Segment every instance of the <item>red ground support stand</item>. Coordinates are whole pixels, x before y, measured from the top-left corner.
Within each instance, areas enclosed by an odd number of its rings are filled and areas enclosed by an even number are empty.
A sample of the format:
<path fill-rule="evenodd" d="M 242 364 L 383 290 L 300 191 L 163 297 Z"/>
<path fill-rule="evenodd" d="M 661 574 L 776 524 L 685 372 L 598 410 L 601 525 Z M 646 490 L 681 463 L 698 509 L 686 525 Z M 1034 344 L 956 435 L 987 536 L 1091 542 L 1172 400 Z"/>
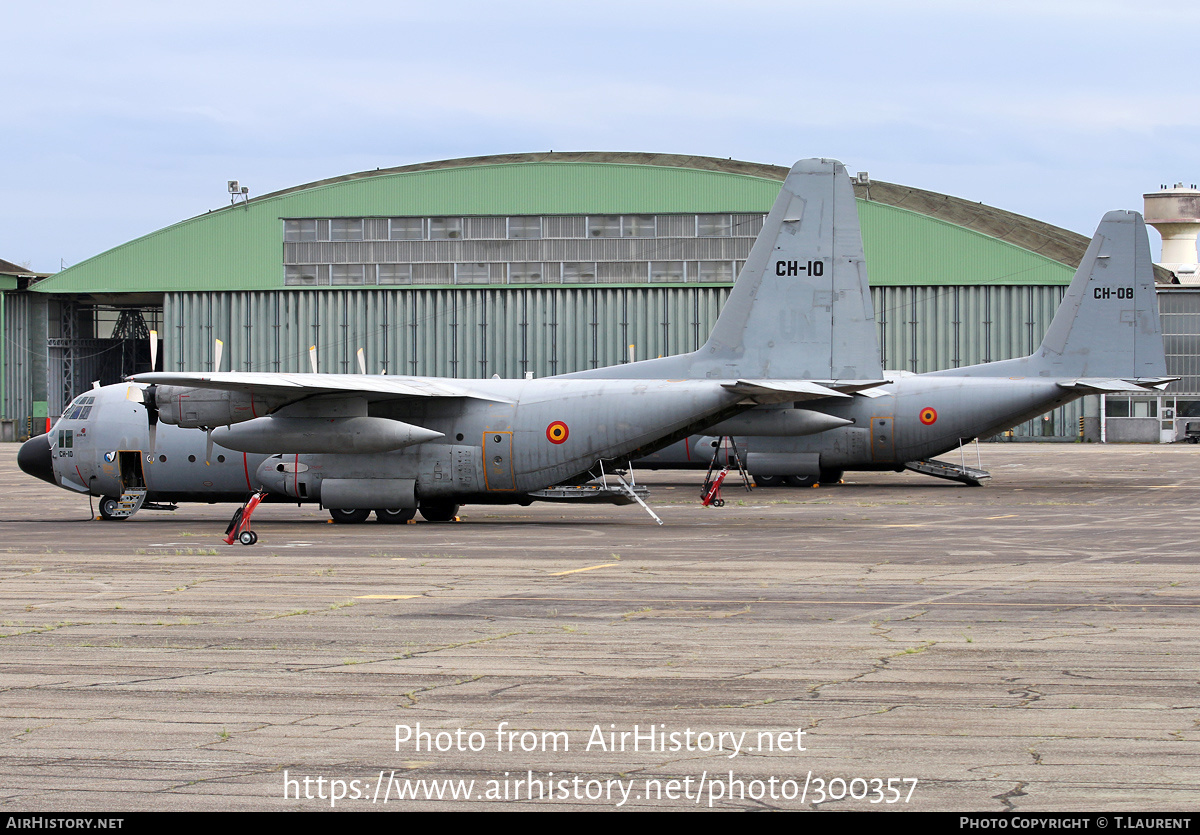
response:
<path fill-rule="evenodd" d="M 251 516 L 254 510 L 261 502 L 265 496 L 265 492 L 259 492 L 252 495 L 245 504 L 235 512 L 227 528 L 224 540 L 225 544 L 233 544 L 235 540 L 244 545 L 254 545 L 258 539 L 257 534 L 251 530 L 250 525 Z"/>
<path fill-rule="evenodd" d="M 724 506 L 725 502 L 721 495 L 721 486 L 729 471 L 729 467 L 724 467 L 717 476 L 711 483 L 705 494 L 702 502 L 702 506 L 712 506 L 719 507 Z"/>

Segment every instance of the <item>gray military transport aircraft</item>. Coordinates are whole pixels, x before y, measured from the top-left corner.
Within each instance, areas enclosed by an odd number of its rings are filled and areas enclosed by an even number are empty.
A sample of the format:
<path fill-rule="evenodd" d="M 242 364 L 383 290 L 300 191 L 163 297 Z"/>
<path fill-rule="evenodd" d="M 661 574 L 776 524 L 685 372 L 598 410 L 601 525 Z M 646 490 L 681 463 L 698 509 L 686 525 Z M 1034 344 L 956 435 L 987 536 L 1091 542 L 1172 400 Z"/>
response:
<path fill-rule="evenodd" d="M 1038 350 L 1030 356 L 923 374 L 882 371 L 854 196 L 845 169 L 836 164 L 831 211 L 821 226 L 798 222 L 814 205 L 794 190 L 786 210 L 787 186 L 771 212 L 709 342 L 740 358 L 739 377 L 770 376 L 778 359 L 771 340 L 741 346 L 741 332 L 804 333 L 801 365 L 788 369 L 800 377 L 885 379 L 887 384 L 860 391 L 859 396 L 766 405 L 743 413 L 637 461 L 647 468 L 706 468 L 717 455 L 729 459 L 727 436 L 759 486 L 838 482 L 846 470 L 911 470 L 974 485 L 989 475 L 982 470 L 931 458 L 977 438 L 991 436 L 1087 394 L 1159 390 L 1178 377 L 1168 377 L 1147 233 L 1142 216 L 1129 210 L 1106 213 Z M 727 376 L 702 352 L 562 375 L 571 379 Z M 818 235 L 832 236 L 832 260 L 801 260 L 781 245 L 789 235 Z M 759 245 L 765 240 L 779 240 L 774 250 Z M 777 300 L 803 298 L 784 307 Z M 815 252 L 816 241 L 801 248 Z"/>
<path fill-rule="evenodd" d="M 100 514 L 107 519 L 127 518 L 140 508 L 168 509 L 178 502 L 240 501 L 263 489 L 271 499 L 322 504 L 338 522 L 363 522 L 373 510 L 380 522 L 407 522 L 418 509 L 429 522 L 451 520 L 462 503 L 530 503 L 534 500 L 640 502 L 639 492 L 620 478 L 609 488 L 608 475 L 667 445 L 758 405 L 815 403 L 850 399 L 884 381 L 874 370 L 879 361 L 844 333 L 827 290 L 811 290 L 807 278 L 844 275 L 843 259 L 862 271 L 861 252 L 842 252 L 833 233 L 855 205 L 843 195 L 844 167 L 830 160 L 808 160 L 795 165 L 708 341 L 698 351 L 663 367 L 664 376 L 620 374 L 589 379 L 467 380 L 395 376 L 234 372 L 135 374 L 129 383 L 95 389 L 74 399 L 50 433 L 26 441 L 17 458 L 23 471 L 80 494 L 100 497 Z M 792 433 L 819 431 L 848 423 L 844 417 L 792 407 L 783 420 Z"/>

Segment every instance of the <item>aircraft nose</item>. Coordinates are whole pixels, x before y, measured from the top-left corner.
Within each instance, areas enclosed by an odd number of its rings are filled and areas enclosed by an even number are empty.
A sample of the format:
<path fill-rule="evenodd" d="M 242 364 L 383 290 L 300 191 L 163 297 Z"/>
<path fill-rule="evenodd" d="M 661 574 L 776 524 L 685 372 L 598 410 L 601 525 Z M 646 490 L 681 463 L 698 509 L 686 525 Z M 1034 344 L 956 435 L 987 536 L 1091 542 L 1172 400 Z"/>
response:
<path fill-rule="evenodd" d="M 26 441 L 21 447 L 18 453 L 18 464 L 21 470 L 30 475 L 54 485 L 58 486 L 53 470 L 53 458 L 48 435 L 38 435 Z"/>

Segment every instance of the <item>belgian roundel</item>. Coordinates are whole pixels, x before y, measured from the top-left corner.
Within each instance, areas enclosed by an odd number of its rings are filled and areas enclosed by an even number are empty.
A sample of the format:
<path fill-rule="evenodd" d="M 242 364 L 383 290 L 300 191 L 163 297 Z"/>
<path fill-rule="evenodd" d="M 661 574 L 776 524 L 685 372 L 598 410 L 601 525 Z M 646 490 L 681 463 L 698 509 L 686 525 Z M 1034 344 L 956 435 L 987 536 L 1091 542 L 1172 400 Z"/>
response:
<path fill-rule="evenodd" d="M 546 432 L 547 439 L 552 443 L 557 444 L 561 444 L 565 442 L 569 435 L 569 430 L 567 425 L 561 421 L 555 421 L 548 426 Z"/>
<path fill-rule="evenodd" d="M 919 417 L 921 423 L 927 426 L 934 424 L 936 422 L 938 415 L 936 410 L 931 407 L 927 407 L 921 410 Z"/>

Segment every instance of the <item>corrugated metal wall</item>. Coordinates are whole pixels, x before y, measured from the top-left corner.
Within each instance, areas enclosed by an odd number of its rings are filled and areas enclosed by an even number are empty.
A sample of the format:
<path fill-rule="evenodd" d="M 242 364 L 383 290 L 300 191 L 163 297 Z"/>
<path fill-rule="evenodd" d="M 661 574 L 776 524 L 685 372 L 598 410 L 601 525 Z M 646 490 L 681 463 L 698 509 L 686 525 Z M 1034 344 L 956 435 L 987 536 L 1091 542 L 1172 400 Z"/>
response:
<path fill-rule="evenodd" d="M 345 373 L 357 372 L 356 350 L 364 348 L 368 372 L 463 378 L 545 376 L 625 362 L 632 343 L 638 360 L 696 350 L 708 336 L 730 287 L 551 287 L 491 289 L 321 290 L 221 293 L 167 293 L 164 302 L 164 357 L 166 370 L 212 371 L 214 338 L 226 342 L 223 370 L 309 371 L 308 346 L 317 345 L 319 371 Z M 1038 345 L 1066 289 L 1060 286 L 872 287 L 884 367 L 919 373 L 1026 355 Z M 1020 428 L 1017 435 L 1075 436 L 1083 406 L 1078 402 Z"/>
<path fill-rule="evenodd" d="M 917 373 L 958 367 L 1028 355 L 1038 346 L 1067 289 L 1063 286 L 911 286 L 907 287 L 872 287 L 883 367 Z"/>
<path fill-rule="evenodd" d="M 1200 393 L 1200 287 L 1172 287 L 1159 290 L 1159 301 L 1168 375 L 1183 377 L 1180 381 L 1169 385 L 1166 391 L 1174 393 Z"/>
<path fill-rule="evenodd" d="M 3 324 L 4 352 L 4 368 L 0 383 L 3 388 L 3 407 L 0 411 L 0 418 L 23 420 L 32 414 L 32 372 L 33 362 L 32 351 L 39 350 L 43 352 L 43 363 L 46 349 L 44 344 L 40 346 L 33 345 L 30 330 L 31 299 L 29 293 L 4 293 L 4 320 Z"/>
<path fill-rule="evenodd" d="M 266 371 L 309 371 L 309 346 L 316 344 L 320 371 L 357 373 L 356 351 L 363 347 L 369 372 L 467 378 L 491 377 L 518 378 L 531 371 L 538 377 L 624 362 L 632 343 L 637 360 L 691 351 L 702 344 L 729 292 L 729 287 L 678 287 L 618 288 L 590 287 L 583 288 L 371 290 L 166 294 L 164 302 L 164 354 L 168 370 L 212 370 L 214 339 L 226 342 L 223 369 Z"/>

